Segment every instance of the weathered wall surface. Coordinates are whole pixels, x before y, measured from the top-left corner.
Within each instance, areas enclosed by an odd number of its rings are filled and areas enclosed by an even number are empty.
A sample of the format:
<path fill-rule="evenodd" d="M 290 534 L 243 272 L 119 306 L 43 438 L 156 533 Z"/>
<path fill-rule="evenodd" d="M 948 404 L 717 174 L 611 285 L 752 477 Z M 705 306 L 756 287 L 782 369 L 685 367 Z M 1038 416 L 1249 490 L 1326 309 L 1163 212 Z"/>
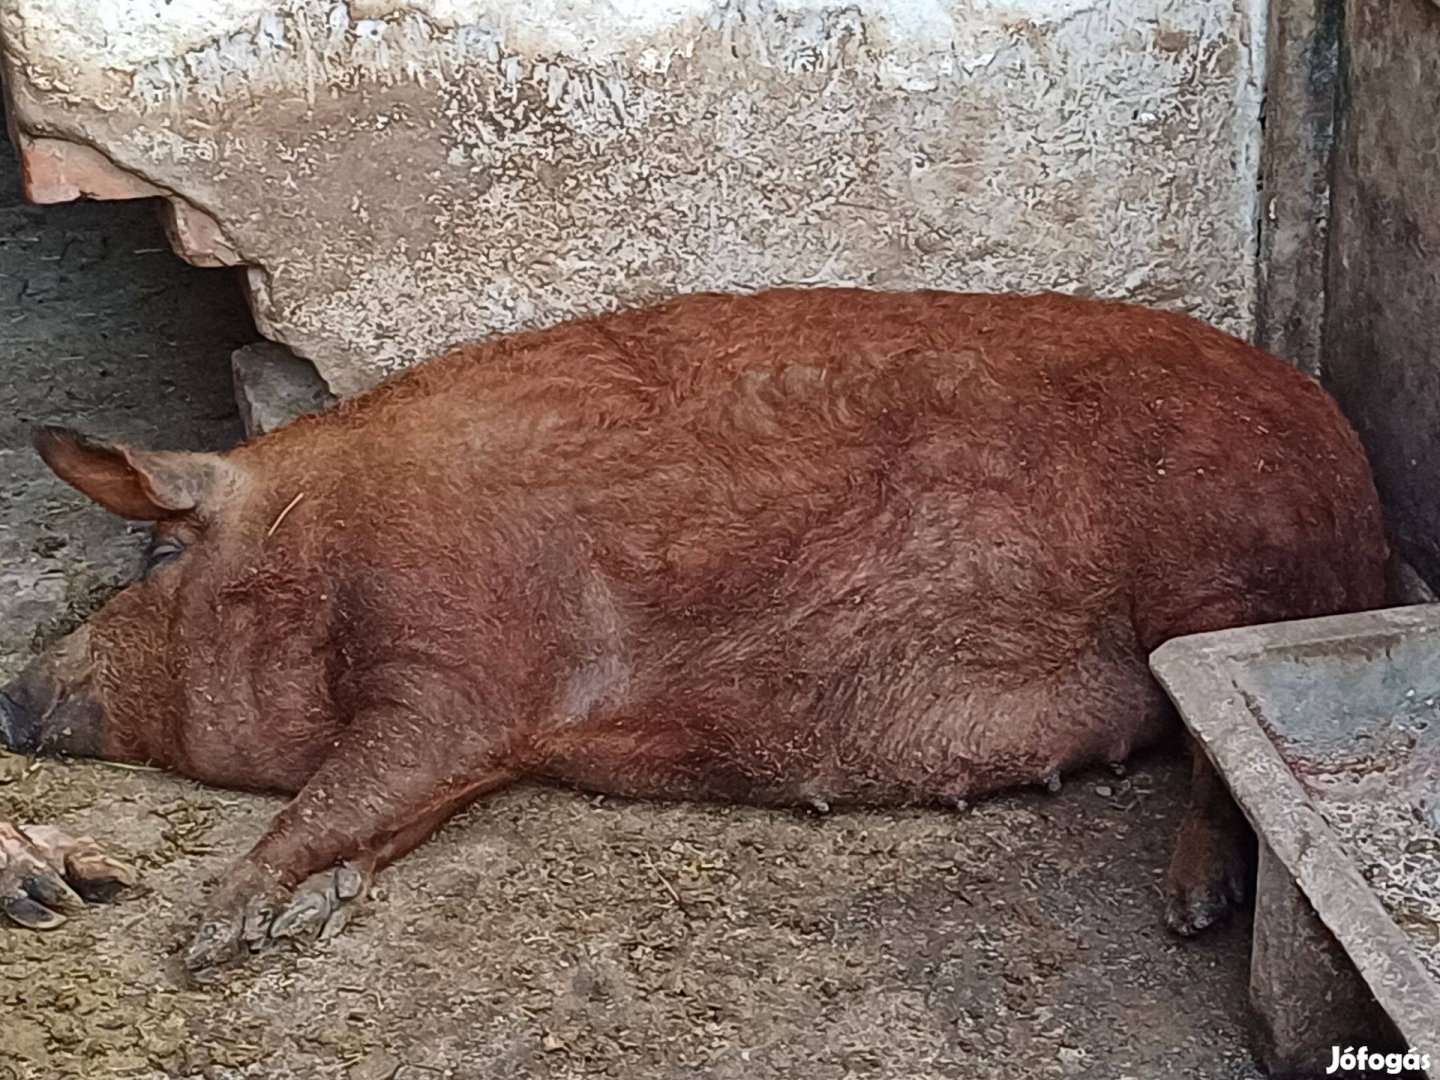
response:
<path fill-rule="evenodd" d="M 1326 260 L 1339 74 L 1339 40 L 1345 0 L 1270 0 L 1266 50 L 1267 60 L 1264 133 L 1261 160 L 1261 206 L 1255 342 L 1315 376 L 1322 366 Z"/>
<path fill-rule="evenodd" d="M 1429 0 L 1347 0 L 1343 92 L 1328 273 L 1325 378 L 1366 442 L 1397 538 L 1405 555 L 1433 582 L 1440 581 L 1440 121 L 1440 6 Z"/>
<path fill-rule="evenodd" d="M 313 359 L 336 391 L 349 393 L 452 342 L 689 290 L 803 282 L 1087 291 L 1185 309 L 1242 335 L 1253 330 L 1256 196 L 1265 20 L 1263 0 L 436 0 L 0 0 L 7 87 L 33 198 L 171 194 L 176 245 L 196 261 L 246 263 L 261 330 Z"/>

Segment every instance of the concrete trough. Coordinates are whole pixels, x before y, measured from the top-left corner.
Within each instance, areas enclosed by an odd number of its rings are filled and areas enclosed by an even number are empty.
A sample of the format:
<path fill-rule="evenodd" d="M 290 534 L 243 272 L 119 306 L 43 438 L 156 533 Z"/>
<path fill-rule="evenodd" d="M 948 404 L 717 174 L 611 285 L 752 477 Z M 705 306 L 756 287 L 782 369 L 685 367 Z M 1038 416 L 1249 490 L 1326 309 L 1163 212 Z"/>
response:
<path fill-rule="evenodd" d="M 1262 1057 L 1275 1075 L 1321 1075 L 1333 1063 L 1333 1047 L 1356 1049 L 1377 1037 L 1431 1056 L 1427 1076 L 1440 1077 L 1440 605 L 1426 605 L 1196 635 L 1168 642 L 1151 657 L 1152 668 L 1257 832 L 1260 853 L 1250 991 L 1263 1031 Z"/>

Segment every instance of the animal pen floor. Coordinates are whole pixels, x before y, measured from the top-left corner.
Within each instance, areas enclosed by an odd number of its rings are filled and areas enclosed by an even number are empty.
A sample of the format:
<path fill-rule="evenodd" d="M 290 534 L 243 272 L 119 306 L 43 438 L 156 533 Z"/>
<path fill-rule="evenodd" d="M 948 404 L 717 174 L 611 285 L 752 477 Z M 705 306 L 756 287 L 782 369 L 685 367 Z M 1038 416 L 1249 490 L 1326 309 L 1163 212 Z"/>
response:
<path fill-rule="evenodd" d="M 144 876 L 141 894 L 85 913 L 47 935 L 0 928 L 0 1078 L 23 1077 L 489 1078 L 494 1076 L 680 1078 L 1005 1077 L 1255 1078 L 1245 1026 L 1248 932 L 1241 920 L 1187 943 L 1161 929 L 1159 880 L 1185 797 L 1186 770 L 1176 757 L 1147 758 L 1122 779 L 1104 773 L 1071 778 L 1059 796 L 1032 791 L 986 801 L 961 816 L 926 811 L 813 815 L 741 808 L 638 804 L 530 788 L 486 799 L 379 880 L 377 894 L 342 936 L 317 950 L 264 957 L 213 990 L 187 989 L 174 956 L 191 928 L 207 877 L 254 840 L 279 802 L 206 789 L 158 772 L 0 756 L 0 816 L 89 830 L 135 861 Z M 25 442 L 24 423 L 42 419 L 165 447 L 221 447 L 239 437 L 228 377 L 228 350 L 255 334 L 230 275 L 186 268 L 169 253 L 151 208 L 142 204 L 24 206 L 9 158 L 0 167 L 0 533 L 0 678 L 14 674 L 31 649 L 135 567 L 143 532 L 106 516 L 48 476 Z"/>

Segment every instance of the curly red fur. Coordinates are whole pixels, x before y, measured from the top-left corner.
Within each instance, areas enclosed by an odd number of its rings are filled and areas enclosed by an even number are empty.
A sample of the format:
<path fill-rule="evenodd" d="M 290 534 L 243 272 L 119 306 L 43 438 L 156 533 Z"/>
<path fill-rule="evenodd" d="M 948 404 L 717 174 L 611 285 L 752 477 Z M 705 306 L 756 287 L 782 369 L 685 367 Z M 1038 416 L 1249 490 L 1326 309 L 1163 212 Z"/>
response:
<path fill-rule="evenodd" d="M 92 626 L 113 751 L 156 760 L 213 783 L 304 792 L 296 806 L 323 806 L 322 825 L 290 810 L 256 858 L 289 880 L 326 860 L 380 847 L 413 822 L 437 820 L 480 790 L 527 775 L 619 794 L 832 803 L 953 800 L 1124 755 L 1162 735 L 1173 721 L 1146 667 L 1147 651 L 1174 634 L 1372 607 L 1381 603 L 1386 553 L 1376 496 L 1358 440 L 1320 386 L 1271 356 L 1183 316 L 1070 297 L 779 290 L 752 296 L 701 295 L 458 348 L 325 415 L 298 422 L 225 455 L 233 483 L 185 521 L 160 524 L 193 540 L 189 554 L 118 600 Z"/>

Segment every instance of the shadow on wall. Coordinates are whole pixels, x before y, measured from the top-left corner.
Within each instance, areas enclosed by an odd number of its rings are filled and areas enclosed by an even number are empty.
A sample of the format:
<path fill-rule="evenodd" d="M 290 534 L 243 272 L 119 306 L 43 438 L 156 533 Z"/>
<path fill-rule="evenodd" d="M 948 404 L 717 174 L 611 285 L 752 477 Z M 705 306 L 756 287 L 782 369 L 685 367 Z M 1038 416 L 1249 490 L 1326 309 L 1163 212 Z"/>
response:
<path fill-rule="evenodd" d="M 153 200 L 37 206 L 25 202 L 13 147 L 0 137 L 0 675 L 17 668 L 35 643 L 73 625 L 136 571 L 144 530 L 106 514 L 52 477 L 29 446 L 28 427 L 37 422 L 61 424 L 143 445 L 179 449 L 220 449 L 242 438 L 231 376 L 231 351 L 258 338 L 235 270 L 198 270 L 172 254 Z"/>
<path fill-rule="evenodd" d="M 1433 584 L 1440 584 L 1440 377 L 1440 128 L 1434 120 L 1440 107 L 1440 5 L 1427 0 L 1346 0 L 1342 108 L 1336 153 L 1330 242 L 1324 380 L 1364 439 L 1399 550 Z"/>
<path fill-rule="evenodd" d="M 169 248 L 154 200 L 36 206 L 25 201 L 14 151 L 8 140 L 0 140 L 0 417 L 0 449 L 11 451 L 24 443 L 26 424 L 37 421 L 64 423 L 119 436 L 158 441 L 178 449 L 220 448 L 240 437 L 230 378 L 230 352 L 258 338 L 235 270 L 200 270 L 181 261 Z"/>

